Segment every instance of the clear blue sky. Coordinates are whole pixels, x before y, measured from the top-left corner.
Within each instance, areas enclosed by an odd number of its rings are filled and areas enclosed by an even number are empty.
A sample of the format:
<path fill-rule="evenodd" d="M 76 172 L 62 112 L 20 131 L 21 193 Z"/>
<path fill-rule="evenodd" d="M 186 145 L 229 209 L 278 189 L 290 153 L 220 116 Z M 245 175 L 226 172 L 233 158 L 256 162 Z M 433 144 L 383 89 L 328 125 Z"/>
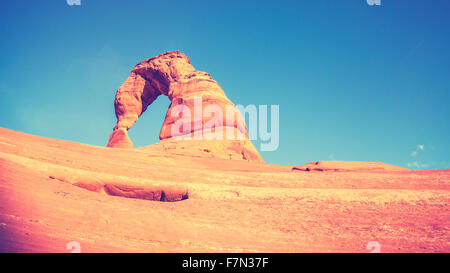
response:
<path fill-rule="evenodd" d="M 365 0 L 249 1 L 233 1 L 81 0 L 81 6 L 68 6 L 65 0 L 41 1 L 2 1 L 0 15 L 0 126 L 43 136 L 104 146 L 115 123 L 113 102 L 115 93 L 136 63 L 166 51 L 179 50 L 187 54 L 196 68 L 210 73 L 221 85 L 230 99 L 237 104 L 280 104 L 280 145 L 278 151 L 261 153 L 268 163 L 301 164 L 318 160 L 346 160 L 379 161 L 414 168 L 450 168 L 450 0 L 433 1 L 381 0 L 381 6 L 368 6 Z M 166 97 L 160 97 L 129 132 L 136 146 L 142 146 L 157 142 L 159 133 L 169 102 Z"/>

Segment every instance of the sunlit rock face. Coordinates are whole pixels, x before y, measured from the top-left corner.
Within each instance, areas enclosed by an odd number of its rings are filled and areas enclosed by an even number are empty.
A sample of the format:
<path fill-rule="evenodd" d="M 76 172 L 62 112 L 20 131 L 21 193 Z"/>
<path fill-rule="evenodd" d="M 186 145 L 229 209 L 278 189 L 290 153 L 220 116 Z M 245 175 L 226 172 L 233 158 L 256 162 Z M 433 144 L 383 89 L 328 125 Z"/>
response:
<path fill-rule="evenodd" d="M 262 162 L 262 158 L 249 139 L 248 132 L 244 119 L 233 103 L 229 100 L 220 86 L 208 73 L 196 70 L 190 63 L 189 59 L 185 54 L 176 51 L 161 54 L 137 64 L 123 84 L 117 91 L 114 104 L 117 122 L 109 138 L 107 146 L 118 148 L 133 148 L 133 144 L 127 132 L 147 108 L 161 95 L 167 96 L 171 102 L 160 132 L 160 139 L 165 141 L 152 145 L 155 150 L 155 145 L 159 146 L 163 145 L 165 150 L 176 150 L 176 153 L 184 153 L 189 155 L 258 161 Z"/>
<path fill-rule="evenodd" d="M 81 245 L 81 252 L 145 252 L 184 252 L 264 253 L 271 252 L 374 252 L 373 243 L 379 243 L 382 252 L 450 252 L 448 225 L 449 221 L 450 170 L 410 170 L 382 163 L 321 161 L 300 166 L 271 164 L 214 158 L 170 154 L 173 137 L 144 149 L 112 149 L 68 141 L 53 139 L 0 128 L 0 252 L 69 252 L 68 244 L 74 241 Z"/>

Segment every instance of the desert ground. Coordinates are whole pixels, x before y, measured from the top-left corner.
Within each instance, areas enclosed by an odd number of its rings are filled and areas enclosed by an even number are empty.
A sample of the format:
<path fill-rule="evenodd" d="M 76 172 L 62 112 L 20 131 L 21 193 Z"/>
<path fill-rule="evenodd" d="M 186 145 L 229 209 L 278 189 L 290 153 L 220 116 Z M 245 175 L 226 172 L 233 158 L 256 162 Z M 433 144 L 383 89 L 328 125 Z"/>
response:
<path fill-rule="evenodd" d="M 47 138 L 0 128 L 0 252 L 68 252 L 67 243 L 74 241 L 80 244 L 81 252 L 370 252 L 366 247 L 369 241 L 379 242 L 381 252 L 450 252 L 450 221 L 450 170 L 410 170 L 385 164 L 348 162 L 322 162 L 301 166 L 278 165 L 208 157 L 208 151 L 201 151 L 203 155 L 171 153 L 160 147 L 131 149 L 109 148 Z"/>

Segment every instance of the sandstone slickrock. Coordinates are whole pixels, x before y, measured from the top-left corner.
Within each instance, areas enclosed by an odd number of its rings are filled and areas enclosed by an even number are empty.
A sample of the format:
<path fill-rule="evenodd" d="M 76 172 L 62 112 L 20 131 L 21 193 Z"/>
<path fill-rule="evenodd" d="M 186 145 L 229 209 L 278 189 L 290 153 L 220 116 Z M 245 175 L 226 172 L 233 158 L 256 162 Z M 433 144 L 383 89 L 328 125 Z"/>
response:
<path fill-rule="evenodd" d="M 127 132 L 147 108 L 161 95 L 167 96 L 171 102 L 160 132 L 160 143 L 150 146 L 149 149 L 156 149 L 169 150 L 178 154 L 235 159 L 241 159 L 251 161 L 263 161 L 258 152 L 249 139 L 245 121 L 233 103 L 229 100 L 220 86 L 208 73 L 196 70 L 190 63 L 189 58 L 183 53 L 176 51 L 161 54 L 155 57 L 144 60 L 135 66 L 126 80 L 117 91 L 114 103 L 117 122 L 109 138 L 107 146 L 118 148 L 133 148 L 133 144 Z M 173 115 L 179 112 L 180 106 L 189 108 L 191 116 Z M 218 118 L 210 110 L 220 108 L 224 116 Z M 204 138 L 212 138 L 218 134 L 223 135 L 222 139 L 206 140 Z M 192 137 L 192 140 L 179 139 L 188 135 Z M 178 121 L 180 130 L 172 130 Z M 231 108 L 233 115 L 225 115 Z M 234 136 L 234 139 L 227 138 L 227 133 Z M 199 106 L 198 101 L 200 97 L 200 110 L 195 108 Z"/>
<path fill-rule="evenodd" d="M 228 253 L 247 252 L 369 252 L 366 245 L 371 241 L 379 241 L 382 245 L 382 252 L 450 252 L 448 222 L 449 222 L 450 170 L 432 170 L 320 172 L 291 171 L 293 165 L 280 165 L 232 160 L 179 156 L 156 151 L 142 151 L 138 149 L 112 149 L 79 143 L 42 137 L 0 128 L 0 252 L 69 252 L 65 245 L 73 241 L 80 242 L 82 253 L 95 252 L 224 252 Z M 171 201 L 184 200 L 180 202 L 155 202 L 147 200 Z"/>
<path fill-rule="evenodd" d="M 409 169 L 397 166 L 379 162 L 371 162 L 349 161 L 316 161 L 318 162 L 313 162 L 300 166 L 295 166 L 291 169 L 294 171 L 405 171 Z"/>

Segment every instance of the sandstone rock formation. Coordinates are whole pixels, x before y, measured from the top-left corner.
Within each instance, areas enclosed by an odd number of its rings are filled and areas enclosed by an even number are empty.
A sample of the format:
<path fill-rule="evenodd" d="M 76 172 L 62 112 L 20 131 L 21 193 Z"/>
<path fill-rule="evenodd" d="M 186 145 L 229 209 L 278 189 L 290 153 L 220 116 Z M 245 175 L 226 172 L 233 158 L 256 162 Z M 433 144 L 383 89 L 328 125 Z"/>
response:
<path fill-rule="evenodd" d="M 0 252 L 71 252 L 65 247 L 70 241 L 80 242 L 82 253 L 95 252 L 188 252 L 252 253 L 259 252 L 368 252 L 367 242 L 380 240 L 382 252 L 449 252 L 450 186 L 450 170 L 418 170 L 362 172 L 354 171 L 339 172 L 329 171 L 290 171 L 293 166 L 231 160 L 169 155 L 165 152 L 130 149 L 113 149 L 43 137 L 0 128 Z"/>
<path fill-rule="evenodd" d="M 160 95 L 168 96 L 171 102 L 160 132 L 160 140 L 164 140 L 165 145 L 160 149 L 176 149 L 178 153 L 191 153 L 223 158 L 262 161 L 261 157 L 249 139 L 244 119 L 232 102 L 228 99 L 220 86 L 208 73 L 196 70 L 190 63 L 189 59 L 185 54 L 176 51 L 164 53 L 139 63 L 134 67 L 129 76 L 117 91 L 114 105 L 117 122 L 109 138 L 107 146 L 119 148 L 133 148 L 133 144 L 128 136 L 127 132 L 147 108 Z M 223 116 L 217 116 L 213 111 L 218 108 L 222 111 Z M 178 139 L 187 136 L 192 136 L 190 141 Z M 188 115 L 179 111 L 188 107 Z M 221 134 L 222 139 L 213 139 Z M 232 109 L 232 115 L 225 114 Z M 215 141 L 204 141 L 212 139 Z M 230 139 L 231 134 L 234 138 Z"/>
<path fill-rule="evenodd" d="M 349 161 L 316 161 L 318 162 L 313 162 L 300 166 L 295 166 L 291 169 L 294 171 L 406 171 L 410 169 L 397 166 L 379 162 L 371 162 Z"/>

